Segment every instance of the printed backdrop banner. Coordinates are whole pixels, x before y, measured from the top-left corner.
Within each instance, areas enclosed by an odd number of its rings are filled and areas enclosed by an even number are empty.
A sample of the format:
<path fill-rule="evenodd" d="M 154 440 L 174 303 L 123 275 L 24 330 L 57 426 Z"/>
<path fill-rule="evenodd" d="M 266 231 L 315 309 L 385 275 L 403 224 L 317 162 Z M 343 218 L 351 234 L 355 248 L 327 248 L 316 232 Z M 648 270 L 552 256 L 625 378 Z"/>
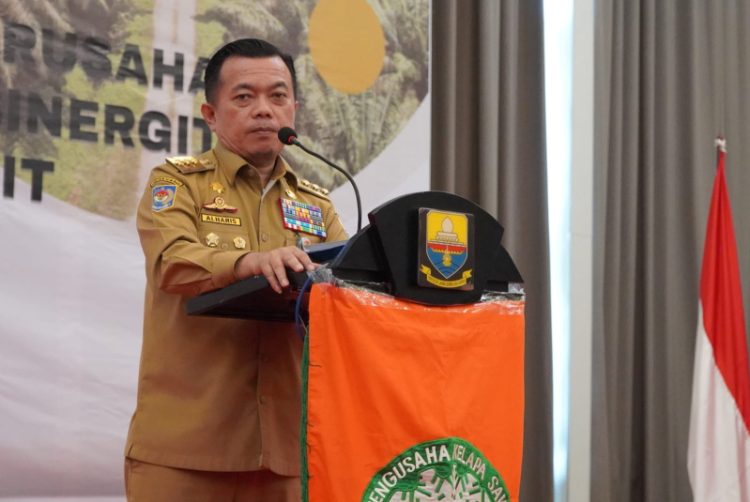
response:
<path fill-rule="evenodd" d="M 432 501 L 493 502 L 518 500 L 522 459 L 524 407 L 524 301 L 507 299 L 454 307 L 429 307 L 402 301 L 382 294 L 327 285 L 315 285 L 312 290 L 306 368 L 306 465 L 302 484 L 309 502 L 403 502 Z"/>
<path fill-rule="evenodd" d="M 429 188 L 428 0 L 297 0 L 289 3 L 272 0 L 121 0 L 46 2 L 7 0 L 0 9 L 0 166 L 2 185 L 0 201 L 0 280 L 0 498 L 70 496 L 122 496 L 122 456 L 128 422 L 134 406 L 141 335 L 144 269 L 134 223 L 135 208 L 150 169 L 169 156 L 197 153 L 211 147 L 213 139 L 198 110 L 203 98 L 202 75 L 209 55 L 224 42 L 241 37 L 265 38 L 295 56 L 299 85 L 296 127 L 302 142 L 350 170 L 360 184 L 365 212 L 397 195 Z M 284 155 L 302 176 L 329 189 L 350 234 L 355 230 L 354 196 L 344 177 L 299 150 L 287 148 Z"/>

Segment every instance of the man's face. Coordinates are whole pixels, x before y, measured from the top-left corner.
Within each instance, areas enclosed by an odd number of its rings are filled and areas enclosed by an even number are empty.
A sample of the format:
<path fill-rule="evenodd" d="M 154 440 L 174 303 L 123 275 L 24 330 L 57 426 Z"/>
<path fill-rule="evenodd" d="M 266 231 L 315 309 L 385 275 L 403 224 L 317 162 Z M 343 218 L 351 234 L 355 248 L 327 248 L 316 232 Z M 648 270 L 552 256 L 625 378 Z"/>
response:
<path fill-rule="evenodd" d="M 294 127 L 294 120 L 297 104 L 294 98 L 290 72 L 280 57 L 254 58 L 232 56 L 225 60 L 220 71 L 219 83 L 211 103 L 202 104 L 201 111 L 206 122 L 225 147 L 242 157 L 256 167 L 266 167 L 273 164 L 284 145 L 277 139 L 277 131 L 284 126 Z"/>

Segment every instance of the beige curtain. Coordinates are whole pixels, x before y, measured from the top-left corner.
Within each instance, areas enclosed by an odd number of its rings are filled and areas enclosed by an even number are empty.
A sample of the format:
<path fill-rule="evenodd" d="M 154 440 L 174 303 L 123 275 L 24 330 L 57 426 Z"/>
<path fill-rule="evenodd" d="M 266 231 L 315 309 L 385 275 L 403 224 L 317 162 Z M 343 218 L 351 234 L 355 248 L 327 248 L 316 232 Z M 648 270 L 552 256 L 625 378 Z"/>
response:
<path fill-rule="evenodd" d="M 721 132 L 728 140 L 727 176 L 732 203 L 748 312 L 750 269 L 750 174 L 750 33 L 750 6 L 748 1 L 600 0 L 596 5 L 595 206 L 594 337 L 592 501 L 692 501 L 686 466 L 693 360 L 697 321 L 698 287 L 706 219 L 715 168 L 714 136 Z"/>
<path fill-rule="evenodd" d="M 472 200 L 494 215 L 505 228 L 503 241 L 524 277 L 527 297 L 526 328 L 526 400 L 525 443 L 521 497 L 522 502 L 553 501 L 552 460 L 552 407 L 548 245 L 545 162 L 542 0 L 434 0 L 433 5 L 432 38 L 432 188 L 456 193 Z"/>

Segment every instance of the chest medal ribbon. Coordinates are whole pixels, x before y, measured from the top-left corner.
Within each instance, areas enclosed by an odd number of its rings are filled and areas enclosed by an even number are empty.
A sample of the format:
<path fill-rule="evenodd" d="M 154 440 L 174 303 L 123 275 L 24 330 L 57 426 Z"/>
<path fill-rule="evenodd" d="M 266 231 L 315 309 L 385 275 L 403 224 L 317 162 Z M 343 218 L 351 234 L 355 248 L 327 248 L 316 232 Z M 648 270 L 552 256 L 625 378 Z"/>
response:
<path fill-rule="evenodd" d="M 327 236 L 322 211 L 320 207 L 295 200 L 281 198 L 280 201 L 282 214 L 283 224 L 285 228 L 293 230 L 300 231 L 324 238 Z"/>

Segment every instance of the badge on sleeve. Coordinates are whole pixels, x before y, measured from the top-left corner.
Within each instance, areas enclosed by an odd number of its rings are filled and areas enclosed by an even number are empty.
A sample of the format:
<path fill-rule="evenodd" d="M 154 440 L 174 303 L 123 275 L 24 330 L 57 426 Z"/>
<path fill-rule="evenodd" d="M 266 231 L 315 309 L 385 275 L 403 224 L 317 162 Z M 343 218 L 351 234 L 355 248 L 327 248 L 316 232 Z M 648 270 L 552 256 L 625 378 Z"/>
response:
<path fill-rule="evenodd" d="M 157 185 L 152 188 L 152 211 L 160 211 L 168 208 L 173 205 L 176 191 L 176 185 Z"/>
<path fill-rule="evenodd" d="M 322 210 L 320 207 L 305 203 L 300 201 L 280 198 L 283 223 L 285 228 L 303 232 L 324 238 L 327 236 Z"/>

